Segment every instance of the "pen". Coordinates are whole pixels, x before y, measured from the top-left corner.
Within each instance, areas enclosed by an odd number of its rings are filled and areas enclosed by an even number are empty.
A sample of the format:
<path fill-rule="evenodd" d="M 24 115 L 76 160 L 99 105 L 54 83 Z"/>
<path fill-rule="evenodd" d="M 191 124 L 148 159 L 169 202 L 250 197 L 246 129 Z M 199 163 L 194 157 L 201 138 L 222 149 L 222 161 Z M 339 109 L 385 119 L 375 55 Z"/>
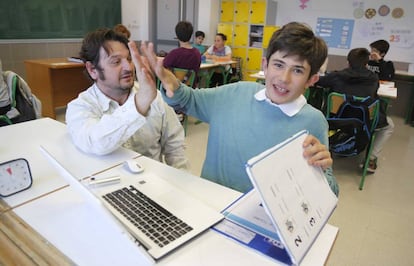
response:
<path fill-rule="evenodd" d="M 99 178 L 99 179 L 95 177 L 91 177 L 90 180 L 89 185 L 94 185 L 110 183 L 115 182 L 119 182 L 121 178 L 119 177 L 121 176 L 109 176 L 111 177 Z"/>

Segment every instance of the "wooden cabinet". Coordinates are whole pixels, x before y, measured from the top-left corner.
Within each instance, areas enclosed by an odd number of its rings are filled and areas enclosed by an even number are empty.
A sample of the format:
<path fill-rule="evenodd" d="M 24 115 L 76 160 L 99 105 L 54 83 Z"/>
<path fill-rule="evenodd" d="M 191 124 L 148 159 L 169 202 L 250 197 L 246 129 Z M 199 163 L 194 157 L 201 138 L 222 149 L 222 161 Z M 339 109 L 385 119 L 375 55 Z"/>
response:
<path fill-rule="evenodd" d="M 227 40 L 226 44 L 232 48 L 232 56 L 242 57 L 243 76 L 247 81 L 249 73 L 261 70 L 261 61 L 263 54 L 263 49 L 267 47 L 269 40 L 273 33 L 278 28 L 275 24 L 276 20 L 276 2 L 272 0 L 221 0 L 221 10 L 220 21 L 217 31 L 223 33 L 227 36 Z"/>

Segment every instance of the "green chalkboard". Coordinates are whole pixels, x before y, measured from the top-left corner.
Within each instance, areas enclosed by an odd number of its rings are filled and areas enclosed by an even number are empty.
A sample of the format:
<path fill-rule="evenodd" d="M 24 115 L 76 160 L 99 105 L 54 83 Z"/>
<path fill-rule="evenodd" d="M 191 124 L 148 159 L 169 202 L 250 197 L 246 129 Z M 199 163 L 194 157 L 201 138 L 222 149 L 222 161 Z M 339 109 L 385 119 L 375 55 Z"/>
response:
<path fill-rule="evenodd" d="M 93 30 L 100 27 L 112 27 L 116 24 L 121 23 L 121 0 L 0 0 L 0 39 L 42 39 L 65 38 L 82 38 L 86 32 Z"/>

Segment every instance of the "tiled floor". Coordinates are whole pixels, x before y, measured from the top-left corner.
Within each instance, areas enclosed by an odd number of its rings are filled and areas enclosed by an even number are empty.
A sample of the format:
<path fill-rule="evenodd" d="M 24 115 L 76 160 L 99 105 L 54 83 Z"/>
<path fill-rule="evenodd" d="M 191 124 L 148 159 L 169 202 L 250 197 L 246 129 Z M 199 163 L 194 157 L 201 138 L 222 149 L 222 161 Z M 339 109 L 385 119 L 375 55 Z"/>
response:
<path fill-rule="evenodd" d="M 404 124 L 403 119 L 399 117 L 393 117 L 395 125 L 395 132 L 386 146 L 378 163 L 378 168 L 375 174 L 367 175 L 364 188 L 361 192 L 358 188 L 360 177 L 360 170 L 358 166 L 359 158 L 334 158 L 334 172 L 340 186 L 340 192 L 339 203 L 329 223 L 339 227 L 339 233 L 326 265 L 344 266 L 365 265 L 414 265 L 414 207 L 410 205 L 414 203 L 414 128 Z M 191 161 L 191 172 L 199 176 L 204 158 L 208 129 L 208 124 L 202 123 L 197 125 L 190 119 L 186 140 L 187 154 Z"/>
<path fill-rule="evenodd" d="M 361 192 L 358 188 L 360 177 L 360 170 L 358 166 L 359 158 L 334 158 L 334 173 L 340 186 L 340 192 L 339 203 L 329 223 L 339 228 L 339 233 L 326 265 L 342 266 L 367 265 L 414 265 L 414 207 L 410 205 L 414 203 L 414 128 L 404 124 L 403 118 L 398 117 L 392 117 L 395 124 L 395 132 L 387 144 L 379 161 L 376 173 L 367 176 L 364 188 Z M 194 119 L 190 117 L 186 140 L 186 152 L 191 164 L 191 172 L 196 175 L 200 174 L 205 154 L 208 130 L 208 125 L 204 123 L 196 124 Z M 58 119 L 62 120 L 63 114 L 59 114 Z"/>

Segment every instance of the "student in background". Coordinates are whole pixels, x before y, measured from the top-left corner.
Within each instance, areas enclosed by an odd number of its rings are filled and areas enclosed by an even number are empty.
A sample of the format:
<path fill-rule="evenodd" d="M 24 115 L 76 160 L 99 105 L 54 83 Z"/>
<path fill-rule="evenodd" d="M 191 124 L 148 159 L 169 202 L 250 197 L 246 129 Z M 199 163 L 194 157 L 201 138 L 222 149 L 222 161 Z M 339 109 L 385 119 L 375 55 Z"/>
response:
<path fill-rule="evenodd" d="M 385 61 L 384 58 L 388 51 L 390 46 L 388 42 L 384 40 L 377 40 L 370 44 L 371 51 L 370 55 L 370 59 L 368 63 L 368 69 L 372 71 L 378 75 L 379 80 L 389 81 L 393 80 L 395 74 L 395 70 L 394 65 L 392 61 Z"/>
<path fill-rule="evenodd" d="M 266 57 L 262 59 L 262 65 L 266 80 L 265 85 L 254 82 L 243 81 L 213 88 L 194 90 L 184 84 L 178 82 L 174 75 L 159 63 L 153 50 L 153 44 L 141 43 L 141 51 L 146 57 L 152 69 L 161 81 L 163 87 L 161 91 L 166 101 L 171 105 L 178 105 L 182 107 L 191 115 L 209 124 L 209 133 L 206 158 L 202 170 L 201 176 L 212 181 L 245 193 L 251 189 L 252 185 L 245 170 L 245 163 L 251 158 L 285 140 L 301 130 L 308 129 L 310 136 L 303 142 L 304 154 L 310 164 L 325 169 L 325 175 L 334 193 L 338 194 L 338 188 L 336 180 L 332 173 L 332 159 L 328 150 L 328 124 L 323 114 L 318 110 L 307 104 L 303 94 L 306 88 L 318 81 L 318 72 L 327 55 L 327 47 L 324 41 L 313 34 L 312 30 L 303 24 L 292 22 L 282 27 L 274 33 L 268 45 Z M 134 62 L 138 68 L 146 68 L 134 43 L 130 41 L 130 47 Z"/>
<path fill-rule="evenodd" d="M 128 40 L 129 39 L 130 39 L 131 34 L 127 27 L 124 25 L 122 24 L 118 24 L 113 27 L 113 30 L 122 34 L 126 36 Z"/>
<path fill-rule="evenodd" d="M 204 45 L 202 44 L 205 38 L 205 33 L 202 31 L 196 31 L 195 33 L 195 37 L 194 41 L 193 46 L 194 47 L 198 49 L 201 55 L 203 55 L 205 53 L 206 49 Z"/>
<path fill-rule="evenodd" d="M 206 52 L 203 54 L 207 57 L 205 58 L 215 61 L 230 61 L 232 58 L 232 51 L 230 47 L 225 44 L 227 39 L 226 35 L 222 33 L 217 33 L 215 37 L 214 44 L 208 48 Z M 216 72 L 212 75 L 210 83 L 210 87 L 213 87 L 221 85 L 224 83 L 223 77 L 222 70 Z M 227 66 L 226 71 L 230 71 L 230 66 Z"/>
<path fill-rule="evenodd" d="M 349 67 L 342 70 L 331 72 L 320 78 L 317 84 L 323 87 L 328 88 L 332 91 L 340 93 L 362 97 L 371 97 L 375 99 L 378 99 L 377 91 L 379 86 L 379 80 L 376 74 L 366 68 L 371 54 L 366 48 L 356 48 L 349 51 L 347 58 Z M 387 116 L 384 108 L 380 108 L 379 116 L 379 120 L 376 131 L 377 131 L 376 137 L 373 144 L 373 148 L 367 171 L 371 173 L 376 173 L 378 158 L 385 144 L 389 139 L 393 133 L 394 125 L 392 119 Z M 364 164 L 360 164 L 361 168 Z"/>
<path fill-rule="evenodd" d="M 195 48 L 191 45 L 190 40 L 193 33 L 193 27 L 191 23 L 187 21 L 181 21 L 177 23 L 175 28 L 175 32 L 179 42 L 179 47 L 171 51 L 165 56 L 163 61 L 164 67 L 171 69 L 172 68 L 181 68 L 194 70 L 197 73 L 200 67 L 201 61 L 201 55 L 197 48 Z"/>
<path fill-rule="evenodd" d="M 111 153 L 122 146 L 133 150 L 143 155 L 159 161 L 165 161 L 168 165 L 183 169 L 187 169 L 187 160 L 184 154 L 184 131 L 173 109 L 164 102 L 152 79 L 138 68 L 136 72 L 139 83 L 135 82 L 135 70 L 128 47 L 128 40 L 126 36 L 109 29 L 99 29 L 87 34 L 82 43 L 80 58 L 84 61 L 87 72 L 94 84 L 69 103 L 66 112 L 66 121 L 68 130 L 74 144 L 81 150 L 90 154 L 103 155 Z"/>

